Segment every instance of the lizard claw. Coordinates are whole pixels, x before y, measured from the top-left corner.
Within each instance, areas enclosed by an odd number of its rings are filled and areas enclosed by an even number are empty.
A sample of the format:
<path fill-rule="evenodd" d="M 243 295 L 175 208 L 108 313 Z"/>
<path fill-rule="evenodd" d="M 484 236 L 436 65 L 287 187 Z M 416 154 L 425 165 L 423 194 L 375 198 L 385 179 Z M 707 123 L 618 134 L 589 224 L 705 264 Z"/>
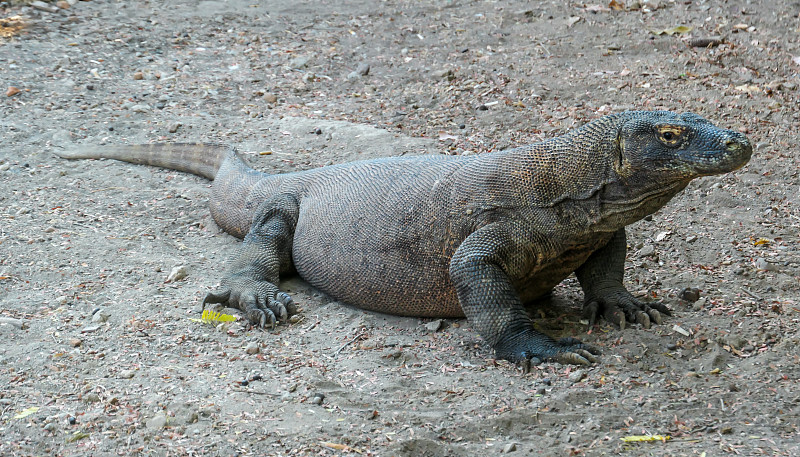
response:
<path fill-rule="evenodd" d="M 285 322 L 292 315 L 297 313 L 297 306 L 289 295 L 282 291 L 278 291 L 275 285 L 265 281 L 233 276 L 223 281 L 223 287 L 221 291 L 208 293 L 203 302 L 203 309 L 209 304 L 220 304 L 241 310 L 253 325 L 265 328 L 275 328 L 277 322 Z"/>
<path fill-rule="evenodd" d="M 529 373 L 532 365 L 537 365 L 546 361 L 551 361 L 565 364 L 590 365 L 598 361 L 599 349 L 574 338 L 563 338 L 556 341 L 540 333 L 531 330 L 520 333 L 509 345 L 514 349 L 504 347 L 506 345 L 495 346 L 498 357 L 508 359 L 518 364 L 524 373 Z"/>
<path fill-rule="evenodd" d="M 670 316 L 671 312 L 666 306 L 660 303 L 646 303 L 635 298 L 626 292 L 625 294 L 613 294 L 608 297 L 603 297 L 589 301 L 584 306 L 583 316 L 589 320 L 590 326 L 596 322 L 597 315 L 602 313 L 605 320 L 624 330 L 627 322 L 640 324 L 644 328 L 650 328 L 653 323 L 662 324 L 664 315 Z"/>

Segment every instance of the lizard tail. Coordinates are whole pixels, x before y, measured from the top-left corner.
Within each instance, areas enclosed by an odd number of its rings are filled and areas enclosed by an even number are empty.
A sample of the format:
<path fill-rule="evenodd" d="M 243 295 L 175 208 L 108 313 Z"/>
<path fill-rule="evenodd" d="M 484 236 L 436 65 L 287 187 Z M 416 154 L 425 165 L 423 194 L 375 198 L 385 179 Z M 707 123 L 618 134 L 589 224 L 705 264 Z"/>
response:
<path fill-rule="evenodd" d="M 70 159 L 92 159 L 105 158 L 187 172 L 213 180 L 225 160 L 236 156 L 235 149 L 229 146 L 220 144 L 188 143 L 171 144 L 118 145 L 96 146 L 81 146 L 77 149 L 55 152 L 59 157 Z"/>

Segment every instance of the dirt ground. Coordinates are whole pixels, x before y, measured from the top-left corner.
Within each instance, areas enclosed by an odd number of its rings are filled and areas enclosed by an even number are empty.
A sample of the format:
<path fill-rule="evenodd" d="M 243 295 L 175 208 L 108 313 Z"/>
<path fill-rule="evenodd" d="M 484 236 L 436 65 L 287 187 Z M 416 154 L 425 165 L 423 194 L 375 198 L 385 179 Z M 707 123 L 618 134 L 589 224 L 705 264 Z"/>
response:
<path fill-rule="evenodd" d="M 360 455 L 364 456 L 605 455 L 800 455 L 800 149 L 800 1 L 617 0 L 607 3 L 510 1 L 94 0 L 51 11 L 0 1 L 0 368 L 0 454 L 11 456 L 219 456 Z M 551 302 L 533 308 L 539 326 L 550 334 L 575 336 L 603 348 L 600 363 L 587 368 L 547 363 L 525 376 L 513 365 L 497 360 L 466 321 L 401 318 L 366 312 L 330 301 L 295 278 L 282 284 L 303 308 L 301 321 L 266 332 L 237 323 L 216 326 L 197 322 L 199 302 L 217 283 L 238 242 L 215 226 L 208 213 L 209 182 L 191 175 L 110 161 L 61 161 L 53 150 L 83 144 L 207 141 L 235 144 L 260 170 L 284 172 L 380 155 L 481 153 L 554 136 L 602 115 L 629 109 L 694 111 L 722 126 L 745 132 L 756 147 L 751 163 L 735 173 L 697 180 L 652 218 L 630 226 L 627 286 L 638 295 L 664 301 L 675 313 L 661 327 L 618 329 L 604 322 L 590 330 L 580 319 L 581 291 L 573 278 L 558 287 Z M 625 443 L 621 438 L 637 435 L 669 435 L 666 441 Z M 181 265 L 188 276 L 168 283 L 170 272 Z M 697 299 L 680 292 L 686 287 L 700 289 Z"/>

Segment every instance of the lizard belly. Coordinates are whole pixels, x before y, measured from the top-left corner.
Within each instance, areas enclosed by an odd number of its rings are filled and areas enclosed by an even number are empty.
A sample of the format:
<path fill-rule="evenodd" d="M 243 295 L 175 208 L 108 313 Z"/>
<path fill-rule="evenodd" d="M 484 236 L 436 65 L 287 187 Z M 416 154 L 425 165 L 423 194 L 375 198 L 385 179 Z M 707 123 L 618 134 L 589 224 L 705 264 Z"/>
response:
<path fill-rule="evenodd" d="M 364 309 L 398 315 L 426 317 L 464 317 L 449 275 L 449 262 L 458 243 L 447 231 L 447 224 L 428 224 L 416 219 L 406 221 L 396 207 L 388 211 L 384 208 L 352 208 L 345 203 L 321 200 L 304 202 L 295 232 L 292 254 L 294 265 L 299 274 L 313 286 L 335 299 Z M 426 211 L 414 211 L 417 215 L 431 213 Z"/>
<path fill-rule="evenodd" d="M 604 246 L 611 237 L 597 236 L 595 240 L 589 241 L 569 248 L 542 268 L 532 271 L 527 275 L 519 280 L 515 281 L 515 286 L 522 302 L 528 302 L 545 295 L 582 265 L 596 250 Z"/>

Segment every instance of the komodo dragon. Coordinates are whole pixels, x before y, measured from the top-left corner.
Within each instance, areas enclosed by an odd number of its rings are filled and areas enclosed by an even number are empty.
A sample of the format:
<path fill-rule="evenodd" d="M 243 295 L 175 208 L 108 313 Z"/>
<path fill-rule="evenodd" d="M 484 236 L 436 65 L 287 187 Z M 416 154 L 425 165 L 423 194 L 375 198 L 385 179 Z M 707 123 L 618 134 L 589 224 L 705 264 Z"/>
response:
<path fill-rule="evenodd" d="M 306 171 L 271 175 L 252 170 L 231 148 L 215 145 L 189 144 L 96 147 L 58 154 L 65 158 L 108 158 L 178 170 L 214 179 L 209 211 L 222 230 L 244 240 L 217 292 L 209 293 L 203 303 L 222 303 L 242 310 L 251 322 L 262 326 L 284 320 L 297 311 L 291 297 L 278 289 L 279 275 L 293 271 L 330 297 L 365 309 L 399 315 L 429 317 L 465 317 L 494 349 L 498 357 L 527 364 L 550 360 L 579 364 L 595 363 L 598 350 L 573 338 L 555 340 L 535 330 L 523 304 L 547 293 L 574 271 L 585 294 L 585 310 L 592 323 L 599 314 L 623 327 L 626 320 L 648 326 L 670 312 L 663 304 L 639 302 L 622 284 L 627 241 L 624 227 L 658 210 L 694 178 L 734 171 L 748 162 L 753 149 L 744 134 L 716 127 L 701 116 L 689 113 L 634 111 L 605 116 L 556 138 L 513 149 L 468 156 L 393 157 L 334 165 Z"/>

